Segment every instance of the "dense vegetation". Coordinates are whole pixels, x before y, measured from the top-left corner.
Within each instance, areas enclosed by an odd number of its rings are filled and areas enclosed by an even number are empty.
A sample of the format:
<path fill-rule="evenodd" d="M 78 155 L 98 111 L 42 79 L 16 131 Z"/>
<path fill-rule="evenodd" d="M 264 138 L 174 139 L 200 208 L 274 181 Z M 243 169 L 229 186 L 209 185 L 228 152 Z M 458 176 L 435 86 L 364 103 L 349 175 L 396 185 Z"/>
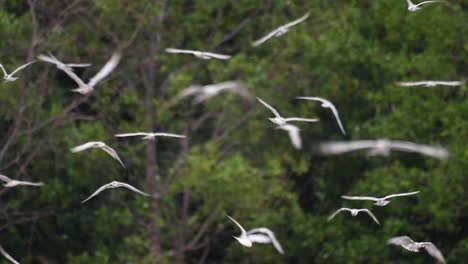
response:
<path fill-rule="evenodd" d="M 468 176 L 468 137 L 468 87 L 403 88 L 393 82 L 428 79 L 461 80 L 468 75 L 468 7 L 465 0 L 430 6 L 414 13 L 407 12 L 405 0 L 375 1 L 247 1 L 214 1 L 76 0 L 70 1 L 0 0 L 0 61 L 9 71 L 47 51 L 66 62 L 91 62 L 92 67 L 75 71 L 86 80 L 101 68 L 114 51 L 122 51 L 123 57 L 117 69 L 87 97 L 69 91 L 77 85 L 53 65 L 37 62 L 19 74 L 20 80 L 10 83 L 0 82 L 0 173 L 16 179 L 42 181 L 47 184 L 41 188 L 21 187 L 0 189 L 0 244 L 22 263 L 432 263 L 430 256 L 385 245 L 391 236 L 408 235 L 418 241 L 432 241 L 440 248 L 449 263 L 462 263 L 468 259 Z M 286 115 L 321 118 L 319 123 L 300 125 L 305 148 L 299 151 L 292 147 L 284 131 L 278 130 L 266 119 L 272 114 L 258 103 L 249 103 L 232 94 L 222 94 L 204 104 L 193 105 L 189 99 L 175 103 L 170 99 L 192 83 L 207 84 L 240 79 L 250 92 L 266 100 Z M 448 147 L 451 153 L 450 160 L 440 161 L 415 154 L 395 153 L 388 157 L 369 157 L 363 152 L 327 157 L 313 155 L 314 142 L 326 140 L 377 139 L 398 139 Z M 244 248 L 231 237 L 239 231 L 225 216 L 231 215 L 247 228 L 266 226 L 274 231 L 287 253 L 280 256 L 270 244 Z M 376 207 L 369 203 L 340 200 L 342 194 L 376 195 L 421 190 L 417 196 L 396 199 L 386 207 Z M 114 147 L 128 167 L 128 172 L 103 152 L 97 150 L 78 154 L 69 153 L 71 147 L 93 140 L 103 141 Z M 187 140 L 169 139 L 147 142 L 136 139 L 115 139 L 115 133 L 152 130 L 187 134 Z M 107 191 L 84 205 L 79 203 L 102 185 L 114 180 L 127 182 L 152 194 L 152 199 L 122 190 Z M 301 16 L 309 10 L 310 18 L 284 35 L 255 48 L 250 43 L 277 27 Z M 191 56 L 164 53 L 166 47 L 205 50 L 234 55 L 230 61 L 201 60 Z M 370 207 L 383 224 L 378 227 L 366 216 L 340 216 L 330 222 L 325 221 L 328 215 L 341 206 Z M 348 135 L 341 134 L 332 114 L 318 103 L 295 100 L 300 95 L 319 96 L 330 99 L 337 107 Z"/>

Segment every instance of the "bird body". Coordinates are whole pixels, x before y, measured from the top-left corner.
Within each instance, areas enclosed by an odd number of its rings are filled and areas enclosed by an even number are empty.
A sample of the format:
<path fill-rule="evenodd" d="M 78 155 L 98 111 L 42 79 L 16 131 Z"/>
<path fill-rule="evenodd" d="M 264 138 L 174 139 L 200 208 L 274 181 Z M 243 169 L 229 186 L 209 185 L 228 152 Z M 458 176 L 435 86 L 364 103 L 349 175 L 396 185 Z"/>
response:
<path fill-rule="evenodd" d="M 319 97 L 295 97 L 298 99 L 311 100 L 321 102 L 321 106 L 324 108 L 327 108 L 331 110 L 337 121 L 339 127 L 341 131 L 345 136 L 346 134 L 346 133 L 341 122 L 338 112 L 334 104 L 327 100 Z"/>
<path fill-rule="evenodd" d="M 277 239 L 273 231 L 265 227 L 261 227 L 259 228 L 255 228 L 248 231 L 247 232 L 247 237 L 252 243 L 256 243 L 269 244 L 271 243 L 280 254 L 284 254 L 284 251 L 281 245 Z"/>
<path fill-rule="evenodd" d="M 373 215 L 371 211 L 367 209 L 355 209 L 345 208 L 341 208 L 337 210 L 333 213 L 333 214 L 329 216 L 328 221 L 332 220 L 337 214 L 343 211 L 348 211 L 350 212 L 352 216 L 357 216 L 359 212 L 364 212 L 368 214 L 376 223 L 380 225 L 380 223 L 377 218 Z"/>
<path fill-rule="evenodd" d="M 260 39 L 256 41 L 254 41 L 252 45 L 255 47 L 260 45 L 267 41 L 269 39 L 273 37 L 278 37 L 283 35 L 289 31 L 291 27 L 296 25 L 304 21 L 308 18 L 309 14 L 310 13 L 307 13 L 301 17 L 300 18 L 289 23 L 281 26 L 275 29 L 265 36 Z"/>
<path fill-rule="evenodd" d="M 7 183 L 2 186 L 9 188 L 15 187 L 19 185 L 34 186 L 42 186 L 45 184 L 41 182 L 33 182 L 23 181 L 13 180 L 6 176 L 0 174 L 0 180 L 1 180 Z"/>
<path fill-rule="evenodd" d="M 101 149 L 104 151 L 119 162 L 125 169 L 126 167 L 117 154 L 115 150 L 108 146 L 103 142 L 99 141 L 92 141 L 75 147 L 71 149 L 71 152 L 76 153 L 76 152 L 80 152 L 91 148 L 96 148 Z"/>
<path fill-rule="evenodd" d="M 416 192 L 402 193 L 388 195 L 382 198 L 371 197 L 367 196 L 350 196 L 342 195 L 341 198 L 351 200 L 366 200 L 375 201 L 375 203 L 374 204 L 378 206 L 386 206 L 386 205 L 391 202 L 388 199 L 396 197 L 406 196 L 413 195 L 419 193 L 419 191 L 414 191 Z"/>
<path fill-rule="evenodd" d="M 247 233 L 245 230 L 236 220 L 229 216 L 227 216 L 228 218 L 238 226 L 241 231 L 241 232 L 240 236 L 232 236 L 242 245 L 248 247 L 252 247 L 252 241 L 248 239 L 247 234 Z"/>
<path fill-rule="evenodd" d="M 420 249 L 424 249 L 433 257 L 439 262 L 441 263 L 445 263 L 445 259 L 440 251 L 433 243 L 429 242 L 417 242 L 413 241 L 410 237 L 406 236 L 401 236 L 397 237 L 394 237 L 388 240 L 386 244 L 391 244 L 400 246 L 404 248 L 409 251 L 416 252 L 420 252 Z"/>
<path fill-rule="evenodd" d="M 113 181 L 109 183 L 104 185 L 101 187 L 90 196 L 86 199 L 81 202 L 82 203 L 86 202 L 87 201 L 93 197 L 97 195 L 101 192 L 107 189 L 110 189 L 123 187 L 128 189 L 132 191 L 140 194 L 145 196 L 149 196 L 149 194 L 145 193 L 130 185 L 129 184 L 116 181 Z"/>
<path fill-rule="evenodd" d="M 14 75 L 21 70 L 25 68 L 31 64 L 37 61 L 38 60 L 34 60 L 32 61 L 27 63 L 19 67 L 9 74 L 8 74 L 6 70 L 2 64 L 0 64 L 0 67 L 3 72 L 4 76 L 3 78 L 5 82 L 12 82 L 17 80 L 19 78 L 12 75 Z"/>
<path fill-rule="evenodd" d="M 227 60 L 231 58 L 233 56 L 228 55 L 220 54 L 209 52 L 208 52 L 193 50 L 178 49 L 172 48 L 167 48 L 165 51 L 169 53 L 176 53 L 187 54 L 191 54 L 201 59 L 208 60 L 215 58 L 213 59 Z"/>
<path fill-rule="evenodd" d="M 434 3 L 443 2 L 445 1 L 438 0 L 434 0 L 426 1 L 416 4 L 412 3 L 412 1 L 410 0 L 406 0 L 408 8 L 408 11 L 413 12 L 415 12 L 421 9 L 423 4 L 424 6 L 425 4 Z"/>

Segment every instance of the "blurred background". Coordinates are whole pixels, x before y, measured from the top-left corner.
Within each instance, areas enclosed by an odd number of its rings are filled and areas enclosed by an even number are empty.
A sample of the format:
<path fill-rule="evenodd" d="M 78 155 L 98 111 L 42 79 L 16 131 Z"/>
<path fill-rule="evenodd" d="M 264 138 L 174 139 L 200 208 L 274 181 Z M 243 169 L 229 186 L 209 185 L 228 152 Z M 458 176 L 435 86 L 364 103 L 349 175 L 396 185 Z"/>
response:
<path fill-rule="evenodd" d="M 406 251 L 399 247 L 386 245 L 386 240 L 393 236 L 408 235 L 416 241 L 432 241 L 443 253 L 448 263 L 465 263 L 468 259 L 468 148 L 468 87 L 397 87 L 395 81 L 444 80 L 464 80 L 468 74 L 468 3 L 462 0 L 430 5 L 415 13 L 408 12 L 405 0 L 351 1 L 275 1 L 219 0 L 215 1 L 79 0 L 62 1 L 18 0 L 0 0 L 0 61 L 9 71 L 48 52 L 65 62 L 93 63 L 91 67 L 74 70 L 84 80 L 91 78 L 116 50 L 122 52 L 122 59 L 115 71 L 88 96 L 72 93 L 77 84 L 53 65 L 37 62 L 21 72 L 17 82 L 0 82 L 0 173 L 16 179 L 45 182 L 45 187 L 0 188 L 0 245 L 21 263 L 409 263 L 433 263 L 431 256 Z M 286 116 L 321 118 L 319 123 L 299 123 L 304 146 L 301 151 L 293 148 L 285 131 L 274 129 L 269 111 L 257 102 L 250 103 L 233 94 L 223 93 L 203 104 L 192 104 L 190 97 L 176 102 L 170 99 L 192 84 L 210 84 L 236 79 L 244 83 L 249 92 L 264 99 Z M 452 156 L 447 162 L 409 153 L 393 153 L 388 157 L 368 157 L 364 151 L 329 157 L 316 156 L 312 150 L 316 142 L 328 140 L 374 139 L 379 138 L 399 139 L 424 144 L 446 146 Z M 279 255 L 271 245 L 256 244 L 251 248 L 244 248 L 231 237 L 240 231 L 225 215 L 231 215 L 247 229 L 263 226 L 271 228 L 285 249 L 286 255 Z M 418 195 L 394 199 L 387 207 L 374 207 L 371 202 L 346 201 L 339 197 L 344 194 L 376 196 L 421 190 Z M 103 141 L 116 150 L 127 167 L 128 171 L 99 149 L 73 155 L 68 149 L 88 141 Z M 187 140 L 167 139 L 143 141 L 138 138 L 116 139 L 113 134 L 137 131 L 159 131 L 186 134 Z M 148 198 L 120 189 L 105 191 L 85 204 L 79 203 L 102 185 L 114 180 L 125 182 L 159 197 Z M 279 38 L 274 38 L 255 48 L 250 44 L 275 28 L 300 17 L 310 11 L 310 17 Z M 165 53 L 167 47 L 208 51 L 233 55 L 231 60 L 201 60 L 193 56 Z M 320 107 L 320 103 L 297 100 L 295 96 L 319 96 L 334 102 L 348 135 L 342 135 L 331 112 Z M 371 209 L 383 225 L 378 226 L 367 215 L 339 215 L 331 222 L 325 221 L 333 211 L 344 206 Z"/>

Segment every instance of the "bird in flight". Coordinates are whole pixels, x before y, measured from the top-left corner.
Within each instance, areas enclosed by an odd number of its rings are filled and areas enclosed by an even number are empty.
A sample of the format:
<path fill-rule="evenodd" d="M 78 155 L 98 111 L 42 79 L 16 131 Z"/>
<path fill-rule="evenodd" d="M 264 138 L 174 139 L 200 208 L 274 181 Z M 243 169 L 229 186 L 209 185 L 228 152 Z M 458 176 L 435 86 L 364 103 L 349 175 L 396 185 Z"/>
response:
<path fill-rule="evenodd" d="M 247 232 L 247 237 L 252 243 L 256 243 L 267 244 L 272 243 L 275 248 L 280 254 L 284 254 L 284 251 L 281 245 L 276 238 L 273 232 L 269 229 L 265 227 L 261 227 L 259 228 L 255 228 L 248 231 Z"/>
<path fill-rule="evenodd" d="M 170 48 L 166 48 L 166 50 L 165 51 L 169 53 L 174 53 L 191 54 L 199 58 L 206 60 L 214 59 L 227 60 L 231 58 L 233 56 L 227 55 L 214 53 L 201 51 L 191 50 L 180 49 Z"/>
<path fill-rule="evenodd" d="M 421 6 L 426 4 L 433 3 L 443 2 L 445 1 L 438 0 L 424 1 L 420 3 L 416 4 L 412 3 L 412 1 L 410 0 L 406 0 L 408 7 L 408 11 L 413 12 L 415 12 L 421 9 L 422 8 Z"/>
<path fill-rule="evenodd" d="M 91 148 L 98 148 L 103 150 L 104 151 L 119 162 L 125 169 L 126 167 L 117 154 L 115 150 L 108 146 L 103 142 L 97 141 L 92 141 L 75 147 L 71 149 L 71 152 L 76 153 L 76 152 L 80 152 Z"/>
<path fill-rule="evenodd" d="M 11 262 L 15 264 L 19 264 L 19 262 L 17 261 L 7 253 L 1 245 L 0 246 L 0 253 L 7 259 Z"/>
<path fill-rule="evenodd" d="M 113 181 L 109 183 L 104 185 L 101 187 L 90 196 L 86 199 L 81 202 L 82 203 L 84 203 L 93 197 L 97 195 L 101 192 L 107 189 L 111 189 L 123 187 L 128 189 L 132 191 L 140 194 L 145 196 L 149 196 L 149 194 L 145 193 L 130 185 L 129 184 L 116 181 Z"/>
<path fill-rule="evenodd" d="M 243 84 L 237 81 L 226 81 L 221 83 L 205 85 L 204 86 L 200 85 L 192 85 L 180 92 L 175 98 L 175 100 L 179 100 L 188 96 L 194 96 L 194 104 L 198 104 L 214 97 L 220 93 L 220 92 L 225 91 L 237 94 L 243 97 L 249 101 L 252 101 L 252 96 L 248 93 Z"/>
<path fill-rule="evenodd" d="M 302 147 L 302 142 L 300 134 L 300 130 L 297 126 L 289 124 L 284 124 L 286 125 L 278 126 L 277 129 L 281 129 L 287 131 L 291 142 L 293 146 L 297 149 L 301 149 Z"/>
<path fill-rule="evenodd" d="M 368 214 L 376 223 L 380 225 L 379 221 L 377 219 L 372 213 L 370 210 L 366 209 L 356 209 L 344 208 L 340 208 L 331 215 L 328 217 L 328 221 L 332 220 L 337 214 L 343 211 L 348 211 L 350 212 L 352 216 L 354 216 L 358 215 L 359 212 L 364 212 Z"/>
<path fill-rule="evenodd" d="M 406 236 L 397 236 L 399 237 L 394 237 L 388 240 L 386 244 L 391 244 L 403 247 L 404 248 L 409 251 L 416 252 L 420 252 L 420 249 L 425 249 L 429 255 L 430 255 L 435 258 L 438 262 L 442 263 L 446 263 L 444 258 L 441 252 L 433 243 L 429 242 L 417 242 L 413 241 L 410 237 Z"/>
<path fill-rule="evenodd" d="M 269 39 L 273 37 L 278 37 L 286 33 L 290 30 L 290 28 L 304 21 L 309 17 L 309 13 L 307 13 L 301 17 L 300 18 L 289 23 L 281 26 L 275 29 L 265 36 L 260 39 L 253 42 L 252 45 L 255 47 L 260 45 L 267 41 Z"/>
<path fill-rule="evenodd" d="M 9 188 L 14 187 L 19 185 L 34 186 L 42 186 L 45 184 L 41 182 L 35 182 L 21 181 L 13 180 L 6 176 L 0 174 L 0 180 L 1 180 L 7 183 L 2 186 Z"/>
<path fill-rule="evenodd" d="M 141 136 L 143 140 L 153 140 L 157 138 L 155 137 L 169 137 L 182 138 L 186 138 L 186 136 L 184 135 L 174 134 L 170 133 L 158 132 L 153 133 L 141 132 L 136 132 L 134 133 L 128 133 L 116 134 L 113 136 L 118 137 L 128 137 Z"/>
<path fill-rule="evenodd" d="M 443 86 L 460 86 L 464 84 L 466 82 L 462 81 L 436 81 L 428 80 L 428 81 L 408 82 L 396 82 L 397 85 L 405 87 L 422 86 L 428 87 Z"/>
<path fill-rule="evenodd" d="M 309 100 L 318 101 L 322 103 L 321 106 L 324 108 L 329 108 L 332 112 L 336 119 L 339 127 L 341 131 L 345 136 L 346 134 L 346 133 L 343 127 L 337 110 L 335 106 L 329 101 L 325 99 L 318 97 L 295 97 L 298 99 Z"/>
<path fill-rule="evenodd" d="M 57 68 L 62 69 L 62 70 L 65 68 L 71 71 L 73 71 L 73 68 L 78 67 L 87 67 L 93 65 L 88 63 L 81 64 L 69 63 L 71 64 L 66 64 L 60 61 L 50 53 L 47 55 L 41 54 L 37 56 L 38 60 L 39 60 L 50 63 L 55 64 Z"/>
<path fill-rule="evenodd" d="M 376 140 L 358 140 L 346 142 L 332 142 L 320 143 L 317 150 L 322 154 L 329 155 L 338 154 L 363 149 L 369 149 L 368 155 L 375 156 L 388 156 L 392 150 L 395 150 L 407 152 L 414 152 L 440 159 L 447 159 L 450 153 L 445 148 L 439 147 L 434 147 L 426 145 L 417 144 L 410 142 L 394 140 L 391 141 L 386 139 L 380 139 Z"/>
<path fill-rule="evenodd" d="M 25 68 L 31 64 L 37 61 L 38 60 L 34 60 L 32 61 L 27 63 L 19 67 L 12 72 L 13 73 L 8 74 L 6 70 L 2 64 L 0 64 L 0 68 L 2 69 L 4 75 L 3 80 L 4 78 L 5 82 L 12 82 L 17 80 L 19 78 L 12 75 L 14 75 L 19 71 Z"/>
<path fill-rule="evenodd" d="M 84 95 L 89 93 L 93 91 L 95 86 L 102 80 L 108 76 L 115 68 L 118 64 L 122 55 L 118 53 L 114 53 L 108 61 L 96 75 L 90 79 L 88 83 L 84 83 L 81 78 L 78 77 L 70 68 L 66 67 L 59 67 L 63 71 L 78 84 L 79 88 L 71 90 L 77 92 Z"/>
<path fill-rule="evenodd" d="M 386 205 L 391 202 L 388 199 L 396 197 L 407 196 L 413 195 L 419 193 L 419 191 L 415 191 L 415 192 L 404 193 L 394 194 L 388 195 L 382 198 L 371 197 L 365 196 L 352 196 L 342 195 L 341 198 L 351 200 L 366 200 L 375 201 L 375 205 L 380 206 L 386 206 Z"/>
<path fill-rule="evenodd" d="M 241 232 L 240 236 L 236 237 L 237 236 L 232 236 L 242 245 L 248 247 L 252 247 L 252 241 L 247 237 L 247 233 L 245 230 L 236 220 L 229 216 L 226 216 L 240 228 Z"/>
<path fill-rule="evenodd" d="M 274 115 L 276 117 L 272 118 L 267 118 L 272 122 L 280 126 L 284 126 L 287 122 L 297 121 L 308 122 L 316 122 L 320 119 L 311 119 L 294 117 L 288 118 L 283 118 L 276 109 L 271 106 L 267 103 L 258 97 L 257 96 L 257 100 L 270 110 Z"/>

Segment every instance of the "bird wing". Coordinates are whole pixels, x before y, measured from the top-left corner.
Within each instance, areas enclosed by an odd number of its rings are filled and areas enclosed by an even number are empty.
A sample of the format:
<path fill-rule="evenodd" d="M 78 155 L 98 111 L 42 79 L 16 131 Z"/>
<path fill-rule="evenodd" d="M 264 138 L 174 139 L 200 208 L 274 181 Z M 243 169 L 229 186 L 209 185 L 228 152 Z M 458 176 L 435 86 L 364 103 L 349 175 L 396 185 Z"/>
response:
<path fill-rule="evenodd" d="M 190 96 L 191 96 L 198 93 L 202 93 L 203 89 L 203 87 L 199 85 L 192 85 L 182 91 L 177 95 L 175 99 L 178 100 L 185 97 Z"/>
<path fill-rule="evenodd" d="M 161 137 L 171 137 L 182 138 L 186 138 L 186 136 L 184 135 L 169 133 L 161 132 L 158 132 L 151 134 L 156 137 L 160 136 Z"/>
<path fill-rule="evenodd" d="M 32 61 L 27 63 L 19 67 L 13 71 L 10 75 L 12 76 L 17 72 L 25 68 L 31 64 L 36 62 L 38 60 L 34 60 Z"/>
<path fill-rule="evenodd" d="M 300 134 L 300 129 L 296 126 L 288 124 L 284 125 L 276 128 L 281 129 L 287 131 L 291 141 L 292 145 L 297 149 L 301 149 L 302 147 L 302 142 Z"/>
<path fill-rule="evenodd" d="M 176 48 L 166 48 L 165 51 L 169 53 L 178 53 L 193 54 L 198 52 L 194 50 L 174 49 Z"/>
<path fill-rule="evenodd" d="M 144 136 L 151 135 L 151 133 L 139 132 L 135 132 L 133 133 L 126 133 L 116 134 L 113 136 L 118 137 L 127 137 L 140 136 Z"/>
<path fill-rule="evenodd" d="M 106 189 L 108 189 L 112 183 L 107 183 L 109 184 L 106 184 L 102 186 L 86 199 L 81 202 L 82 203 L 84 203 L 90 199 Z"/>
<path fill-rule="evenodd" d="M 419 82 L 396 82 L 397 85 L 406 87 L 415 86 L 419 86 L 424 85 L 428 82 L 426 81 L 421 81 Z"/>
<path fill-rule="evenodd" d="M 374 140 L 355 140 L 357 141 L 341 142 L 330 142 L 320 143 L 319 146 L 319 152 L 323 154 L 339 154 L 356 150 L 369 148 L 373 148 L 376 144 Z"/>
<path fill-rule="evenodd" d="M 220 54 L 208 52 L 203 52 L 203 54 L 217 59 L 226 60 L 230 59 L 233 56 L 222 54 Z"/>
<path fill-rule="evenodd" d="M 234 219 L 228 215 L 226 216 L 237 225 L 241 230 L 242 234 L 246 234 L 246 232 L 244 228 Z"/>
<path fill-rule="evenodd" d="M 275 109 L 267 103 L 258 97 L 257 96 L 257 100 L 270 110 L 276 117 L 281 117 L 277 110 Z"/>
<path fill-rule="evenodd" d="M 18 181 L 18 184 L 21 185 L 36 186 L 43 186 L 44 184 L 45 183 L 39 182 L 34 182 L 22 181 Z"/>
<path fill-rule="evenodd" d="M 43 54 L 41 54 L 37 56 L 38 60 L 50 63 L 57 65 L 60 64 L 60 60 L 59 62 L 55 57 L 48 56 Z"/>
<path fill-rule="evenodd" d="M 295 97 L 298 99 L 307 100 L 318 101 L 324 103 L 330 102 L 329 101 L 319 97 L 311 97 L 305 96 L 301 96 L 299 97 Z"/>
<path fill-rule="evenodd" d="M 4 74 L 4 76 L 7 76 L 8 74 L 5 69 L 3 65 L 1 64 L 0 63 L 0 68 L 1 68 Z"/>
<path fill-rule="evenodd" d="M 63 71 L 72 79 L 80 86 L 78 87 L 86 87 L 86 85 L 81 78 L 80 78 L 70 69 L 66 67 L 61 67 L 59 68 Z"/>
<path fill-rule="evenodd" d="M 252 46 L 256 47 L 262 44 L 266 41 L 271 38 L 277 33 L 278 29 L 275 29 L 260 39 L 253 42 L 252 45 Z"/>
<path fill-rule="evenodd" d="M 436 83 L 440 85 L 451 86 L 459 86 L 464 84 L 464 82 L 460 81 L 437 81 Z"/>
<path fill-rule="evenodd" d="M 134 187 L 129 184 L 120 182 L 118 182 L 119 187 L 123 187 L 128 189 L 132 191 L 140 194 L 146 196 L 150 196 L 150 195 Z"/>
<path fill-rule="evenodd" d="M 433 0 L 429 1 L 425 1 L 418 4 L 415 6 L 421 6 L 422 5 L 432 3 L 443 2 L 445 1 L 436 0 Z"/>
<path fill-rule="evenodd" d="M 97 142 L 93 142 L 95 141 L 91 142 L 88 142 L 84 144 L 77 146 L 71 149 L 71 152 L 76 153 L 76 152 L 80 152 L 93 147 Z"/>
<path fill-rule="evenodd" d="M 121 54 L 119 53 L 114 53 L 108 61 L 96 75 L 89 80 L 88 85 L 92 87 L 93 87 L 99 82 L 110 74 L 115 68 L 118 65 L 121 58 Z"/>
<path fill-rule="evenodd" d="M 289 28 L 300 23 L 304 21 L 309 17 L 310 13 L 309 12 L 307 13 L 301 17 L 289 23 L 282 26 L 284 28 Z"/>
<path fill-rule="evenodd" d="M 110 147 L 106 145 L 102 147 L 102 150 L 109 154 L 111 156 L 118 161 L 119 161 L 120 165 L 121 164 L 125 169 L 126 167 L 117 154 L 115 150 Z"/>
<path fill-rule="evenodd" d="M 380 222 L 378 220 L 370 210 L 366 209 L 362 209 L 361 211 L 365 212 L 370 216 L 371 216 L 376 223 L 380 225 Z"/>
<path fill-rule="evenodd" d="M 388 195 L 383 198 L 384 200 L 389 199 L 395 197 L 406 196 L 413 195 L 419 193 L 419 191 L 414 191 L 416 192 L 412 192 L 404 193 L 394 194 Z"/>
<path fill-rule="evenodd" d="M 447 159 L 449 155 L 449 153 L 446 148 L 440 147 L 434 147 L 425 145 L 417 144 L 410 142 L 394 140 L 392 141 L 391 142 L 391 148 L 394 149 L 401 151 L 412 152 L 417 152 L 421 154 L 429 156 L 440 159 Z"/>
<path fill-rule="evenodd" d="M 18 262 L 6 252 L 2 246 L 0 246 L 0 253 L 7 259 L 11 262 L 15 264 L 19 264 L 19 262 Z"/>
<path fill-rule="evenodd" d="M 248 236 L 248 237 L 252 242 L 261 243 L 273 243 L 273 245 L 280 254 L 284 254 L 284 251 L 281 245 L 277 239 L 273 231 L 272 232 L 269 228 L 263 227 L 259 227 L 261 228 L 255 228 L 247 232 Z M 254 234 L 256 233 L 261 233 L 259 234 Z M 267 242 L 262 242 L 262 241 L 266 241 Z"/>
<path fill-rule="evenodd" d="M 7 182 L 7 183 L 12 181 L 10 178 L 4 175 L 1 175 L 0 173 L 0 180 L 5 181 L 3 182 Z"/>
<path fill-rule="evenodd" d="M 341 198 L 349 200 L 364 200 L 379 201 L 380 199 L 375 197 L 361 196 L 352 196 L 342 195 Z"/>
<path fill-rule="evenodd" d="M 333 219 L 337 214 L 343 211 L 350 211 L 350 209 L 348 208 L 341 208 L 337 210 L 336 210 L 333 214 L 328 217 L 327 221 L 329 221 Z"/>
<path fill-rule="evenodd" d="M 428 253 L 429 254 L 438 260 L 439 262 L 444 263 L 445 263 L 445 260 L 441 252 L 433 243 L 429 242 L 423 242 L 419 243 Z"/>
<path fill-rule="evenodd" d="M 317 122 L 320 120 L 318 119 L 302 118 L 295 117 L 291 117 L 289 118 L 285 118 L 285 121 L 288 122 L 292 121 L 307 122 Z"/>
<path fill-rule="evenodd" d="M 391 244 L 401 246 L 405 248 L 406 248 L 410 245 L 415 244 L 415 243 L 412 239 L 407 236 L 397 236 L 399 237 L 394 237 L 388 240 L 387 243 L 387 244 Z"/>
<path fill-rule="evenodd" d="M 329 101 L 330 107 L 328 108 L 330 108 L 332 112 L 335 117 L 341 131 L 345 136 L 346 134 L 346 133 L 342 124 L 337 110 L 335 106 L 330 102 Z"/>

